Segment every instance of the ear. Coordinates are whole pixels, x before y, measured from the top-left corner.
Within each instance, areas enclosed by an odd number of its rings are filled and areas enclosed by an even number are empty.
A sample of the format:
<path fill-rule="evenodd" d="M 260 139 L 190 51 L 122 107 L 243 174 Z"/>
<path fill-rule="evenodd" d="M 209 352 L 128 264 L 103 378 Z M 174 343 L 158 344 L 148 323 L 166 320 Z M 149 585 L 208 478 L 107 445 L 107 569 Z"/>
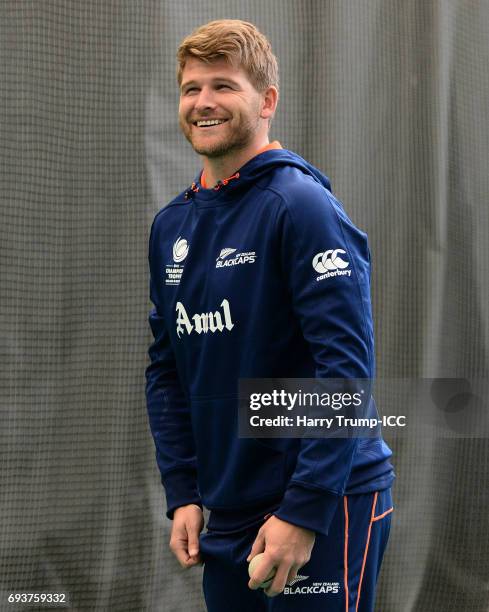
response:
<path fill-rule="evenodd" d="M 278 103 L 278 97 L 279 97 L 277 88 L 274 86 L 270 86 L 263 92 L 262 109 L 260 114 L 260 118 L 269 119 L 273 117 Z"/>

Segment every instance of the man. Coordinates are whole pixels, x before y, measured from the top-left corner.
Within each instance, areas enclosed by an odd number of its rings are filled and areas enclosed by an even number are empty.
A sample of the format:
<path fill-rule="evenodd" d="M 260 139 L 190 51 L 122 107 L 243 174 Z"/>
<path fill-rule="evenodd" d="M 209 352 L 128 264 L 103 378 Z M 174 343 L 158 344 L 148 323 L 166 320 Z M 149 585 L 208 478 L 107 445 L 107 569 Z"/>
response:
<path fill-rule="evenodd" d="M 330 180 L 303 159 L 267 137 L 278 99 L 278 69 L 268 41 L 252 24 L 236 20 L 220 20 L 201 26 L 182 42 L 178 52 L 179 124 L 186 138 L 202 158 L 203 169 L 193 184 L 156 215 L 151 230 L 149 253 L 153 309 L 149 319 L 155 341 L 149 349 L 151 363 L 147 369 L 147 401 L 149 418 L 167 501 L 167 516 L 173 520 L 170 546 L 183 568 L 204 562 L 204 595 L 210 612 L 270 610 L 373 610 L 376 582 L 389 531 L 392 506 L 390 490 L 394 477 L 389 458 L 392 453 L 381 439 L 304 439 L 256 440 L 237 436 L 238 379 L 243 378 L 373 378 L 374 357 L 369 280 L 369 253 L 366 235 L 355 227 L 331 192 Z M 251 580 L 247 576 L 248 562 L 259 553 L 265 553 Z M 203 535 L 203 505 L 210 510 L 209 522 Z M 276 575 L 266 589 L 259 588 L 271 571 Z M 341 267 L 349 272 L 328 274 Z"/>

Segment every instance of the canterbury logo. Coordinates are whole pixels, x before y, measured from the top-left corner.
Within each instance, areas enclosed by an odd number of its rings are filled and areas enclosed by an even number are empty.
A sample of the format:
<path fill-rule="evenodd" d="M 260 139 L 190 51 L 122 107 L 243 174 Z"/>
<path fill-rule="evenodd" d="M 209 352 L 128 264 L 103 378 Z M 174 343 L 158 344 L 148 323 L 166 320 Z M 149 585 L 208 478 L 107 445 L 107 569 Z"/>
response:
<path fill-rule="evenodd" d="M 339 254 L 345 255 L 346 251 L 342 249 L 335 249 L 319 253 L 313 258 L 312 265 L 317 272 L 321 274 L 327 273 L 328 271 L 339 270 L 337 269 L 343 270 L 349 266 L 349 262 L 342 259 Z"/>
<path fill-rule="evenodd" d="M 189 249 L 188 243 L 186 239 L 179 237 L 175 242 L 173 246 L 173 258 L 176 264 L 183 261 L 187 256 Z"/>
<path fill-rule="evenodd" d="M 310 577 L 308 576 L 297 575 L 293 580 L 288 583 L 289 586 L 292 586 L 299 582 L 306 580 Z"/>

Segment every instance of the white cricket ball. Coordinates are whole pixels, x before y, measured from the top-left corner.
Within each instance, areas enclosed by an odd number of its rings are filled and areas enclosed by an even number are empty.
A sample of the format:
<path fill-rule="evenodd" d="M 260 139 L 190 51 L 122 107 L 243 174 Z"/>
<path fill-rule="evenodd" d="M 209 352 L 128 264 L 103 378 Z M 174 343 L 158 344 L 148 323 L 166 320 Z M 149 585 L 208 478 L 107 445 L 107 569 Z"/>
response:
<path fill-rule="evenodd" d="M 259 553 L 253 557 L 249 564 L 248 571 L 250 579 L 255 571 L 260 564 L 265 553 Z M 263 582 L 259 586 L 259 588 L 266 589 L 270 586 L 276 573 L 276 568 L 272 568 L 267 576 Z"/>

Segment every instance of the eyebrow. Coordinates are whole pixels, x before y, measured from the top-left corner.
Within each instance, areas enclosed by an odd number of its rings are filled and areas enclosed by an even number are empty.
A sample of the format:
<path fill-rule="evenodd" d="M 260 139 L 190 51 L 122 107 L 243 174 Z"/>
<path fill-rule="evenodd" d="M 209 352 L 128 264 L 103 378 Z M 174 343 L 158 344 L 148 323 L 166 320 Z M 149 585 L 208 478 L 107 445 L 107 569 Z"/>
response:
<path fill-rule="evenodd" d="M 228 83 L 237 87 L 240 85 L 237 82 L 230 78 L 226 77 L 217 77 L 212 79 L 212 84 L 219 83 Z M 192 80 L 181 84 L 181 90 L 183 90 L 191 86 L 193 86 L 198 85 L 198 81 Z"/>

